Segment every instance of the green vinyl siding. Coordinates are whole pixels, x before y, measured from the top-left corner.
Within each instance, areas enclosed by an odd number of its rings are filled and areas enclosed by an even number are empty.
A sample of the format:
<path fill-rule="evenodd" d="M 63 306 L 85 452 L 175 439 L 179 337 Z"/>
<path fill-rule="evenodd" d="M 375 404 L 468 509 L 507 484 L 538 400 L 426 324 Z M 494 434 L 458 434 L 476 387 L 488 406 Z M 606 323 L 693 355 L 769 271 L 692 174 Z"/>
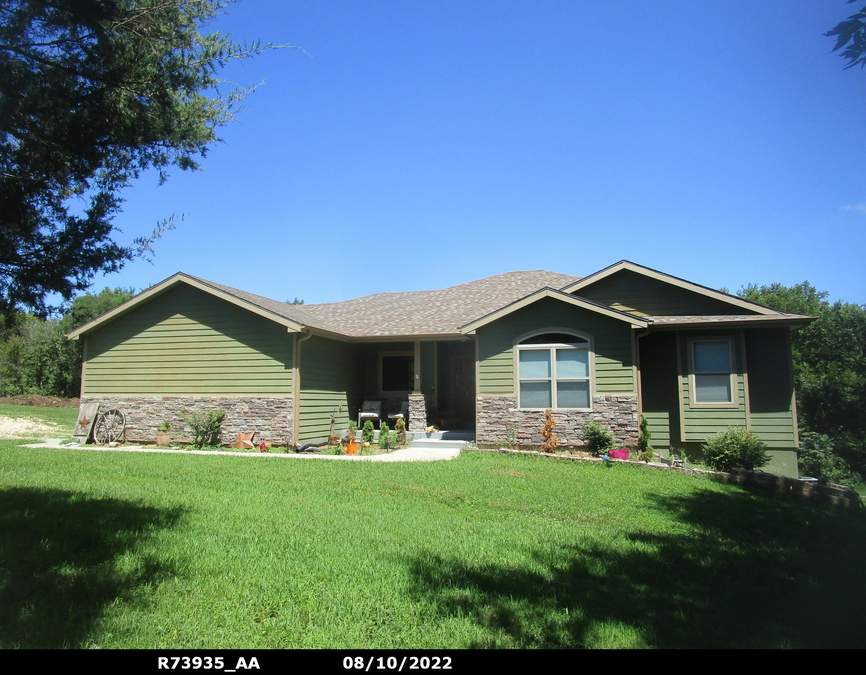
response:
<path fill-rule="evenodd" d="M 668 448 L 676 444 L 671 442 L 671 434 L 673 430 L 671 424 L 671 411 L 654 411 L 643 413 L 647 420 L 648 425 L 648 429 L 651 435 L 650 441 L 650 445 L 656 448 Z"/>
<path fill-rule="evenodd" d="M 336 412 L 335 432 L 340 435 L 346 430 L 349 419 L 357 419 L 357 413 L 362 401 L 361 372 L 358 346 L 317 336 L 313 337 L 300 343 L 299 370 L 299 416 L 298 443 L 326 441 L 329 435 L 331 414 Z"/>
<path fill-rule="evenodd" d="M 627 323 L 550 298 L 545 298 L 478 329 L 477 338 L 479 345 L 479 394 L 515 394 L 515 384 L 513 346 L 514 340 L 525 333 L 541 329 L 572 329 L 592 337 L 595 363 L 593 393 L 620 392 L 635 392 L 631 326 Z"/>
<path fill-rule="evenodd" d="M 769 448 L 796 448 L 796 437 L 793 407 L 793 386 L 791 374 L 787 327 L 778 329 L 747 330 L 745 334 L 749 380 L 749 393 L 751 416 L 751 428 Z"/>
<path fill-rule="evenodd" d="M 727 332 L 707 331 L 703 332 L 682 332 L 681 337 L 681 360 L 682 412 L 684 436 L 683 442 L 702 442 L 714 434 L 724 431 L 730 426 L 747 427 L 747 419 L 745 380 L 743 374 L 743 356 L 738 332 Z M 711 339 L 713 338 L 730 338 L 733 349 L 732 357 L 734 373 L 733 399 L 735 406 L 694 405 L 691 400 L 691 386 L 689 352 L 691 339 Z"/>
<path fill-rule="evenodd" d="M 614 308 L 641 316 L 650 315 L 659 315 L 748 314 L 752 312 L 728 303 L 658 280 L 627 270 L 622 270 L 577 291 L 576 295 Z"/>
<path fill-rule="evenodd" d="M 86 336 L 86 357 L 82 395 L 233 395 L 278 396 L 291 394 L 293 336 L 284 327 L 192 287 L 179 285 L 111 321 Z"/>
<path fill-rule="evenodd" d="M 641 409 L 646 418 L 651 436 L 651 446 L 662 448 L 680 445 L 676 350 L 676 335 L 672 332 L 661 332 L 642 337 L 638 342 L 640 353 Z"/>

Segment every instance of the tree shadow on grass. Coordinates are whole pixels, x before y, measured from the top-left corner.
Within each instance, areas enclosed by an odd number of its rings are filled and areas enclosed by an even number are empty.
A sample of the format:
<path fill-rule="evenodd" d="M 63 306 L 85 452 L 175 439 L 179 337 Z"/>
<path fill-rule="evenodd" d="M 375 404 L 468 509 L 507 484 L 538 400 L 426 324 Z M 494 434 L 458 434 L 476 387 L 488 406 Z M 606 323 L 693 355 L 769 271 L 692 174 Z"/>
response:
<path fill-rule="evenodd" d="M 136 590 L 158 582 L 174 573 L 173 567 L 140 550 L 154 531 L 174 526 L 182 514 L 182 509 L 160 509 L 117 499 L 101 498 L 69 491 L 15 488 L 0 491 L 0 647 L 43 648 L 80 647 L 108 606 L 117 600 L 130 598 Z"/>
<path fill-rule="evenodd" d="M 470 565 L 456 558 L 424 553 L 408 561 L 417 596 L 433 603 L 442 616 L 472 620 L 486 636 L 466 647 L 634 647 L 683 648 L 866 647 L 862 626 L 866 625 L 866 592 L 861 565 L 866 556 L 866 518 L 863 513 L 836 513 L 779 497 L 743 493 L 723 494 L 707 490 L 688 497 L 651 496 L 645 507 L 671 516 L 678 527 L 665 534 L 636 530 L 609 545 L 600 541 L 571 542 L 530 552 L 530 561 L 521 567 L 494 564 Z"/>

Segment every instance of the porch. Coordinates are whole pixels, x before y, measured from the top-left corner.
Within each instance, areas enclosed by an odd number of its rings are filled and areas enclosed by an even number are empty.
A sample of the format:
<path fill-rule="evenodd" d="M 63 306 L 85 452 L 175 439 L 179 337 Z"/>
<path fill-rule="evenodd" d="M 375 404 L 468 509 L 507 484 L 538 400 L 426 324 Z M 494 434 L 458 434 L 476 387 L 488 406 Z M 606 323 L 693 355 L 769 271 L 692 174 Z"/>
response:
<path fill-rule="evenodd" d="M 298 373 L 297 439 L 300 443 L 321 441 L 328 437 L 333 414 L 335 433 L 344 435 L 350 420 L 358 423 L 360 410 L 366 400 L 381 404 L 380 413 L 373 427 L 378 430 L 383 422 L 393 429 L 396 421 L 395 415 L 408 408 L 407 431 L 413 438 L 413 444 L 432 442 L 465 444 L 475 439 L 475 341 L 470 339 L 425 340 L 392 342 L 376 341 L 349 343 L 314 335 L 299 342 L 297 353 Z M 429 427 L 437 427 L 436 431 L 426 432 Z"/>

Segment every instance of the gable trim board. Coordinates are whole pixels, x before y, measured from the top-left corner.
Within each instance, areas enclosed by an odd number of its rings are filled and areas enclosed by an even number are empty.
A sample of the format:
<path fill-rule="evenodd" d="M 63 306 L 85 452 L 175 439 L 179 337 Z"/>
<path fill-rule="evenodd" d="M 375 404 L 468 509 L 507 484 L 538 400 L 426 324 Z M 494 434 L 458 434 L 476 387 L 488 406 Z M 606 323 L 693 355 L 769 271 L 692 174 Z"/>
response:
<path fill-rule="evenodd" d="M 478 443 L 503 444 L 509 425 L 515 427 L 520 445 L 538 444 L 545 410 L 519 407 L 520 369 L 518 343 L 532 333 L 569 333 L 588 337 L 589 409 L 554 409 L 558 435 L 565 445 L 582 445 L 582 424 L 591 419 L 608 422 L 621 445 L 636 445 L 640 414 L 646 411 L 659 435 L 659 451 L 675 443 L 700 443 L 709 432 L 737 421 L 770 439 L 773 449 L 793 453 L 797 445 L 796 416 L 791 381 L 790 328 L 807 324 L 813 318 L 777 312 L 624 260 L 584 279 L 543 271 L 509 273 L 441 290 L 379 294 L 337 304 L 290 306 L 179 272 L 68 336 L 84 341 L 82 400 L 110 402 L 124 407 L 142 441 L 152 441 L 160 416 L 179 422 L 180 412 L 220 400 L 240 419 L 227 420 L 227 428 L 259 431 L 258 439 L 291 444 L 324 438 L 332 411 L 341 432 L 363 399 L 388 397 L 391 393 L 379 391 L 378 352 L 411 351 L 422 398 L 429 424 L 453 417 L 457 393 L 469 403 L 461 417 L 475 429 Z M 691 344 L 715 338 L 730 344 L 733 400 L 720 405 L 696 403 Z M 618 288 L 632 294 L 637 314 L 580 295 L 596 293 L 611 278 L 619 281 L 604 288 L 605 301 L 620 304 L 609 295 Z M 749 350 L 754 348 L 766 355 L 758 382 L 751 382 Z M 555 401 L 554 387 L 581 388 L 564 378 L 544 379 Z M 678 307 L 680 314 L 652 315 L 645 309 Z M 384 404 L 399 408 L 398 392 Z M 474 344 L 465 356 L 460 341 Z M 761 423 L 755 423 L 753 409 L 760 409 Z M 454 345 L 439 359 L 446 342 Z M 379 330 L 379 315 L 388 329 Z M 674 341 L 653 337 L 668 334 Z"/>

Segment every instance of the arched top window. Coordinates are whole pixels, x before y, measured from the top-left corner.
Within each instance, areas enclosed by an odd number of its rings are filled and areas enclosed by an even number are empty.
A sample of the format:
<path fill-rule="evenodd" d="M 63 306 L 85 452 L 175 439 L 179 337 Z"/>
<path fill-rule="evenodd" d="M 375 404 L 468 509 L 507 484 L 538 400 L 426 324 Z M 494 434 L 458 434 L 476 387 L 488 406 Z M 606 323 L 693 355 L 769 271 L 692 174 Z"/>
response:
<path fill-rule="evenodd" d="M 518 407 L 533 409 L 591 409 L 590 340 L 582 335 L 552 330 L 533 334 L 519 340 L 516 346 L 517 357 Z"/>

